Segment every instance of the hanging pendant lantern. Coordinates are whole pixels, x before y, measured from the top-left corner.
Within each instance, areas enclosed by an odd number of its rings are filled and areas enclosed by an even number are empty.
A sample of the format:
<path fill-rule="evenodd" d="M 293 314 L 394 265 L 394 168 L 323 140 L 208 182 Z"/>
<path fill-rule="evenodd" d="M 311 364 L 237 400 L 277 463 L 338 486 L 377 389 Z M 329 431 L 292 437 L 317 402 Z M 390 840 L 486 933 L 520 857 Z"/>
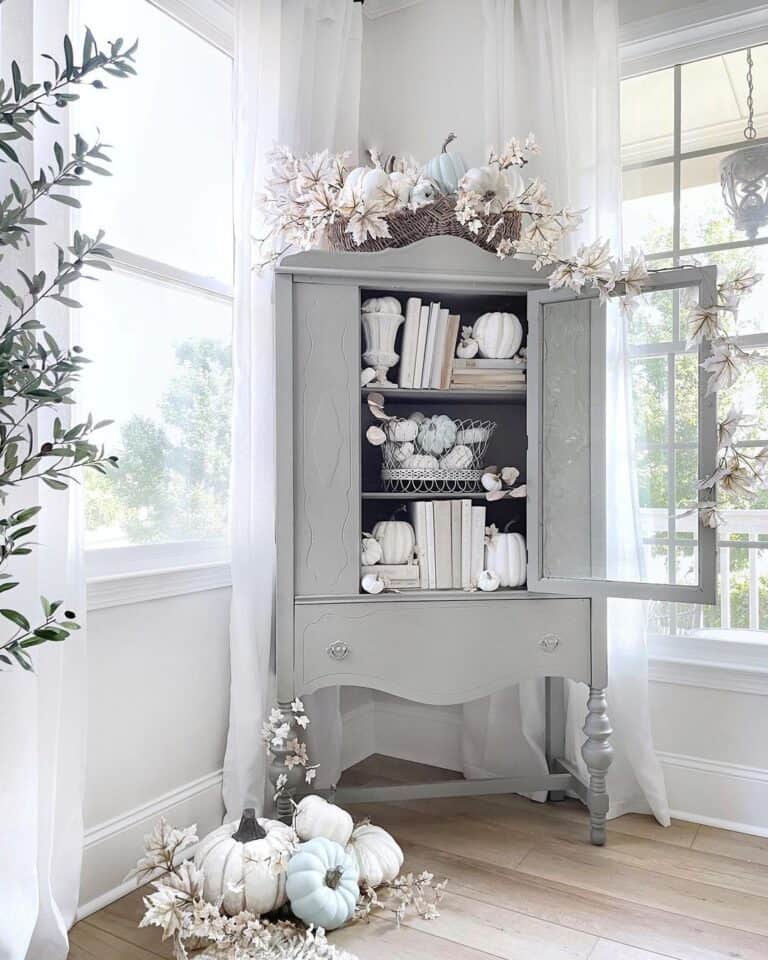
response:
<path fill-rule="evenodd" d="M 724 157 L 720 165 L 722 194 L 726 207 L 733 216 L 736 229 L 746 233 L 750 239 L 756 239 L 759 229 L 768 223 L 768 142 L 753 146 L 746 146 Z M 754 104 L 753 100 L 754 86 L 752 72 L 753 64 L 751 49 L 747 49 L 748 122 L 744 132 L 745 140 L 752 141 L 758 136 L 754 123 Z"/>

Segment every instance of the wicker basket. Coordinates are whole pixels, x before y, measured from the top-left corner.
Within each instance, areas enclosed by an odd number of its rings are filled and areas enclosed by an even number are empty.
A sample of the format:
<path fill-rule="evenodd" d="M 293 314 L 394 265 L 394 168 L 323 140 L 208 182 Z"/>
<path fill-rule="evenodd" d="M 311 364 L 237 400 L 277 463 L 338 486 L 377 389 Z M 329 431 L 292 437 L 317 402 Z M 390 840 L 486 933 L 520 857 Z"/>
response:
<path fill-rule="evenodd" d="M 403 247 L 428 236 L 449 235 L 465 239 L 487 251 L 495 253 L 499 240 L 506 238 L 514 242 L 520 238 L 521 221 L 520 214 L 516 211 L 505 214 L 503 223 L 494 236 L 493 243 L 489 243 L 458 222 L 455 216 L 456 197 L 440 195 L 436 201 L 414 210 L 403 210 L 386 217 L 391 237 L 377 239 L 369 238 L 360 245 L 356 244 L 351 234 L 346 232 L 347 220 L 336 220 L 328 229 L 328 241 L 331 249 L 350 252 L 377 252 L 385 249 Z M 484 217 L 484 228 L 480 232 L 485 235 L 498 216 Z"/>

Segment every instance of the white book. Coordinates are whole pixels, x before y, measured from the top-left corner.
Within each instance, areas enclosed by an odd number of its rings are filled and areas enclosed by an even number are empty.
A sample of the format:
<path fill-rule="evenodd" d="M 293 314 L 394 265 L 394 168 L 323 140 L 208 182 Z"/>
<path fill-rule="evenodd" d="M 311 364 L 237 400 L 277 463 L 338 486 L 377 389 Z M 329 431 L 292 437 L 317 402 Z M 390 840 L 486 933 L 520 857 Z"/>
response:
<path fill-rule="evenodd" d="M 462 504 L 461 500 L 451 500 L 451 551 L 452 587 L 455 589 L 461 589 L 462 583 L 462 558 L 461 554 L 462 534 Z"/>
<path fill-rule="evenodd" d="M 440 303 L 433 303 L 429 305 L 428 320 L 428 325 L 424 355 L 423 370 L 420 384 L 422 388 L 429 388 L 431 383 L 432 366 L 435 349 L 435 342 L 438 330 L 440 307 Z"/>
<path fill-rule="evenodd" d="M 435 563 L 436 575 L 436 587 L 438 589 L 452 589 L 452 557 L 451 534 L 451 502 L 447 500 L 432 501 L 434 518 Z"/>
<path fill-rule="evenodd" d="M 435 536 L 434 514 L 432 502 L 424 502 L 424 511 L 426 522 L 426 538 L 427 548 L 426 553 L 428 589 L 432 590 L 436 588 Z"/>
<path fill-rule="evenodd" d="M 442 374 L 447 346 L 449 327 L 448 321 L 449 311 L 445 308 L 440 308 L 436 322 L 437 329 L 435 337 L 431 368 L 430 381 L 429 386 L 438 390 L 441 386 Z"/>
<path fill-rule="evenodd" d="M 471 506 L 471 555 L 470 578 L 472 586 L 476 586 L 480 575 L 485 565 L 484 556 L 485 544 L 486 506 Z"/>
<path fill-rule="evenodd" d="M 471 585 L 472 556 L 471 553 L 472 502 L 468 499 L 461 499 L 461 589 L 469 589 Z"/>
<path fill-rule="evenodd" d="M 454 362 L 454 370 L 478 369 L 483 370 L 525 370 L 527 365 L 524 359 L 517 357 L 511 358 L 488 359 L 484 358 L 456 358 Z"/>
<path fill-rule="evenodd" d="M 421 298 L 411 297 L 407 299 L 402 341 L 400 351 L 399 374 L 398 383 L 401 388 L 412 388 L 414 384 L 414 378 L 421 306 Z"/>
<path fill-rule="evenodd" d="M 421 388 L 422 382 L 428 326 L 429 306 L 421 306 L 419 317 L 419 324 L 415 358 L 413 385 L 414 388 Z"/>
<path fill-rule="evenodd" d="M 411 501 L 409 505 L 409 519 L 415 531 L 415 535 L 420 577 L 420 585 L 422 589 L 429 589 L 427 521 L 427 509 L 431 504 L 420 501 Z"/>

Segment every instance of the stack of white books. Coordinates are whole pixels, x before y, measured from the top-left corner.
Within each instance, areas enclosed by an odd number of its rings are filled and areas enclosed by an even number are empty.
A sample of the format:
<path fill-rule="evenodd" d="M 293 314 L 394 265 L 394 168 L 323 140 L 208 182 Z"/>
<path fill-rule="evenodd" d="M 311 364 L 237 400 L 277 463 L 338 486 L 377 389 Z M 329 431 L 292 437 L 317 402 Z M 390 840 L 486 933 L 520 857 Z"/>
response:
<path fill-rule="evenodd" d="M 478 577 L 484 567 L 484 546 L 486 506 L 473 506 L 470 499 L 447 500 L 417 501 L 409 504 L 409 519 L 415 530 L 421 589 L 470 589 L 476 586 Z"/>
<path fill-rule="evenodd" d="M 517 356 L 509 359 L 461 359 L 457 358 L 454 362 L 451 387 L 458 389 L 507 389 L 524 386 L 526 382 L 526 362 Z"/>
<path fill-rule="evenodd" d="M 420 298 L 412 297 L 407 300 L 400 355 L 398 385 L 403 388 L 422 389 L 448 389 L 451 382 L 455 352 L 460 324 L 460 316 L 451 313 L 438 302 L 423 305 Z"/>
<path fill-rule="evenodd" d="M 412 562 L 401 564 L 389 564 L 361 565 L 361 576 L 372 574 L 381 577 L 390 588 L 397 590 L 420 589 L 420 570 L 417 563 Z"/>

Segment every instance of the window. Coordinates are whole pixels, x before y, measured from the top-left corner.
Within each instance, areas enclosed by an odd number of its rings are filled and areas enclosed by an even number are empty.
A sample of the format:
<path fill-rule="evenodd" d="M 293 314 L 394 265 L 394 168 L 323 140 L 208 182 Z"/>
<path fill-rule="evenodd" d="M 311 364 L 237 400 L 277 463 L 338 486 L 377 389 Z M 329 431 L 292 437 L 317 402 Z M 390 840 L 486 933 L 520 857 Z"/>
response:
<path fill-rule="evenodd" d="M 112 147 L 111 177 L 96 177 L 84 198 L 79 227 L 89 235 L 102 227 L 115 252 L 114 270 L 80 291 L 80 341 L 92 364 L 83 378 L 81 397 L 88 409 L 115 422 L 103 431 L 103 442 L 120 457 L 120 470 L 106 478 L 90 472 L 86 490 L 86 544 L 90 576 L 172 567 L 225 558 L 230 442 L 232 285 L 231 132 L 231 58 L 200 35 L 147 0 L 80 0 L 80 21 L 91 28 L 98 41 L 138 37 L 137 76 L 128 80 L 106 79 L 108 91 L 86 90 L 78 104 L 77 128 L 90 143 L 98 136 Z"/>
<path fill-rule="evenodd" d="M 635 245 L 645 250 L 653 267 L 692 263 L 717 265 L 720 278 L 747 265 L 768 277 L 768 232 L 764 228 L 754 241 L 737 232 L 721 198 L 719 163 L 724 155 L 743 144 L 742 132 L 746 124 L 746 51 L 738 51 L 623 80 L 621 89 L 624 247 Z M 631 320 L 632 377 L 647 384 L 644 403 L 634 412 L 642 441 L 639 453 L 645 466 L 639 478 L 645 548 L 657 562 L 669 564 L 674 575 L 684 578 L 696 552 L 696 523 L 667 528 L 669 516 L 680 510 L 682 492 L 695 480 L 695 427 L 692 415 L 695 401 L 696 357 L 685 346 L 685 304 L 677 296 L 653 311 L 638 311 Z M 716 607 L 663 603 L 654 604 L 652 630 L 657 635 L 725 636 L 720 630 L 768 631 L 768 492 L 764 491 L 752 502 L 722 496 L 727 524 L 719 528 L 719 599 Z M 768 368 L 760 367 L 743 376 L 733 391 L 717 396 L 720 413 L 733 405 L 755 414 L 754 426 L 745 434 L 744 445 L 768 444 Z M 742 303 L 739 320 L 742 345 L 768 351 L 768 280 L 764 280 Z M 755 87 L 768 95 L 768 46 L 753 48 Z M 764 113 L 755 116 L 760 142 L 768 138 L 768 96 L 756 98 Z"/>

